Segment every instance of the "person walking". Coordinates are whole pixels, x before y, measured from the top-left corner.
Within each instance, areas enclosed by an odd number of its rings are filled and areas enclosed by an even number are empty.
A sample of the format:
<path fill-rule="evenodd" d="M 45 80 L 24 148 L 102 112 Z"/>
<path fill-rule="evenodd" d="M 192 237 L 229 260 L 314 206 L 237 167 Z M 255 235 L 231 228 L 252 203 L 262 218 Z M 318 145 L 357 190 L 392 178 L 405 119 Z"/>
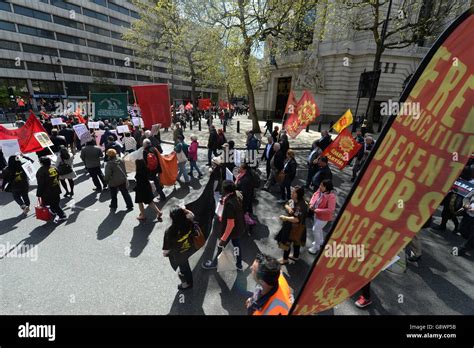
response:
<path fill-rule="evenodd" d="M 240 238 L 245 230 L 245 225 L 244 214 L 242 206 L 242 196 L 240 192 L 236 190 L 235 184 L 231 180 L 226 180 L 222 185 L 223 196 L 219 202 L 223 209 L 218 209 L 218 218 L 221 223 L 222 229 L 221 228 L 222 233 L 217 246 L 217 250 L 214 258 L 203 263 L 201 267 L 208 270 L 211 269 L 217 269 L 218 263 L 218 258 L 225 248 L 229 241 L 231 241 L 234 248 L 234 254 L 236 257 L 236 267 L 238 271 L 243 271 L 242 260 L 242 256 L 240 242 Z"/>
<path fill-rule="evenodd" d="M 182 207 L 175 207 L 170 210 L 171 226 L 164 232 L 163 249 L 163 256 L 168 257 L 172 268 L 176 271 L 179 267 L 179 271 L 178 275 L 182 283 L 178 285 L 178 290 L 185 290 L 193 287 L 193 277 L 191 268 L 188 260 L 195 250 L 193 244 L 193 238 L 196 234 L 199 228 L 199 226 L 194 221 L 194 216 L 192 212 Z"/>
<path fill-rule="evenodd" d="M 211 163 L 212 157 L 213 154 L 215 158 L 219 155 L 217 151 L 218 147 L 218 137 L 217 132 L 214 126 L 212 124 L 210 127 L 210 131 L 207 148 L 208 146 L 208 164 L 207 164 L 210 168 L 212 165 Z"/>
<path fill-rule="evenodd" d="M 107 154 L 107 151 L 110 149 L 114 149 L 119 157 L 123 150 L 122 146 L 111 136 L 109 136 L 105 145 L 105 149 L 104 150 L 105 154 Z M 104 161 L 105 162 L 107 162 L 109 159 L 107 155 L 105 156 Z"/>
<path fill-rule="evenodd" d="M 37 192 L 36 196 L 41 200 L 41 206 L 49 206 L 51 212 L 55 215 L 54 222 L 58 223 L 66 220 L 67 218 L 60 206 L 60 197 L 61 191 L 59 179 L 59 174 L 57 170 L 54 166 L 51 166 L 51 158 L 44 156 L 40 158 L 41 166 L 36 173 L 37 185 Z"/>
<path fill-rule="evenodd" d="M 266 179 L 268 180 L 269 177 L 271 172 L 271 159 L 273 158 L 274 152 L 273 147 L 274 141 L 272 136 L 268 136 L 266 141 L 268 141 L 262 154 L 261 161 L 265 160 L 266 164 Z"/>
<path fill-rule="evenodd" d="M 120 191 L 124 199 L 126 204 L 127 210 L 133 210 L 133 203 L 130 195 L 128 191 L 128 181 L 124 162 L 119 158 L 118 159 L 117 154 L 114 149 L 110 149 L 106 152 L 110 160 L 106 163 L 105 170 L 105 180 L 110 188 L 111 198 L 111 204 L 108 206 L 113 210 L 117 209 L 117 199 L 118 191 Z"/>
<path fill-rule="evenodd" d="M 101 159 L 104 155 L 100 147 L 96 146 L 93 140 L 86 143 L 86 147 L 82 148 L 80 156 L 85 165 L 86 169 L 91 177 L 95 186 L 94 191 L 99 192 L 108 188 L 102 172 L 101 167 Z"/>
<path fill-rule="evenodd" d="M 314 215 L 314 220 L 312 229 L 314 240 L 311 248 L 307 251 L 314 255 L 318 253 L 324 241 L 323 228 L 328 222 L 333 220 L 336 206 L 336 196 L 334 192 L 334 188 L 331 180 L 325 180 L 322 181 L 317 191 L 313 195 L 309 204 L 309 209 Z"/>
<path fill-rule="evenodd" d="M 257 284 L 256 288 L 252 296 L 246 300 L 246 305 L 247 311 L 249 315 L 259 316 L 266 315 L 288 315 L 292 304 L 292 291 L 281 271 L 281 264 L 274 258 L 264 254 L 258 254 L 251 267 L 252 275 Z"/>
<path fill-rule="evenodd" d="M 280 172 L 283 171 L 285 158 L 284 159 L 283 153 L 280 148 L 280 143 L 276 142 L 273 146 L 274 154 L 270 162 L 271 172 L 270 171 L 270 176 L 267 180 L 264 186 L 263 190 L 269 192 L 270 188 L 270 186 L 278 180 Z"/>
<path fill-rule="evenodd" d="M 166 200 L 166 196 L 163 191 L 159 178 L 159 175 L 162 171 L 159 159 L 160 153 L 156 148 L 151 145 L 150 139 L 144 139 L 143 142 L 143 158 L 147 166 L 148 171 L 149 175 L 149 180 L 152 180 L 154 182 L 156 191 L 160 196 L 160 200 Z"/>
<path fill-rule="evenodd" d="M 29 187 L 29 180 L 27 175 L 22 166 L 19 156 L 10 156 L 8 160 L 8 165 L 3 171 L 3 179 L 2 190 L 12 193 L 14 201 L 18 204 L 23 211 L 23 214 L 27 215 L 30 209 L 30 200 L 28 195 Z"/>
<path fill-rule="evenodd" d="M 59 155 L 57 156 L 56 167 L 59 174 L 59 178 L 61 185 L 66 191 L 65 196 L 66 197 L 68 196 L 73 197 L 74 193 L 74 179 L 76 176 L 73 166 L 74 156 L 70 153 L 66 147 L 62 146 L 60 148 Z M 69 182 L 69 190 L 68 187 L 67 182 Z"/>
<path fill-rule="evenodd" d="M 196 170 L 198 174 L 198 178 L 200 179 L 204 176 L 203 175 L 199 168 L 197 164 L 198 157 L 198 153 L 199 145 L 197 136 L 193 135 L 190 138 L 192 142 L 191 143 L 188 150 L 188 154 L 190 163 L 190 172 L 189 174 L 192 179 L 193 175 L 193 169 L 197 169 Z"/>
<path fill-rule="evenodd" d="M 250 166 L 246 163 L 242 163 L 239 169 L 239 173 L 235 181 L 236 189 L 242 193 L 242 204 L 244 213 L 249 213 L 247 214 L 253 215 L 253 204 L 252 206 L 254 195 L 254 184 L 253 175 Z"/>
<path fill-rule="evenodd" d="M 285 206 L 285 208 L 287 215 L 280 215 L 280 219 L 282 222 L 282 227 L 275 238 L 278 243 L 279 248 L 283 250 L 283 258 L 278 261 L 282 264 L 288 264 L 290 259 L 296 262 L 299 258 L 301 246 L 304 246 L 306 241 L 306 229 L 307 205 L 304 199 L 304 188 L 297 186 L 292 189 L 291 198 Z M 293 255 L 290 257 L 290 252 L 293 245 Z"/>
<path fill-rule="evenodd" d="M 317 172 L 319 168 L 318 167 L 318 160 L 322 153 L 321 145 L 319 142 L 315 141 L 312 145 L 312 149 L 307 159 L 308 173 L 305 187 L 308 188 L 311 186 L 313 177 Z"/>
<path fill-rule="evenodd" d="M 132 152 L 136 151 L 137 147 L 137 143 L 134 137 L 132 137 L 130 133 L 129 134 L 128 132 L 124 134 L 123 142 L 125 155 L 126 154 L 128 154 Z"/>
<path fill-rule="evenodd" d="M 145 214 L 145 210 L 144 205 L 146 204 L 154 210 L 156 214 L 156 218 L 158 222 L 162 222 L 162 211 L 158 208 L 153 200 L 154 197 L 149 179 L 148 170 L 145 161 L 142 159 L 138 159 L 135 161 L 136 169 L 136 176 L 135 174 L 136 185 L 134 189 L 135 193 L 135 203 L 138 203 L 140 212 L 140 215 L 136 218 L 140 221 L 146 220 Z"/>
<path fill-rule="evenodd" d="M 313 176 L 311 180 L 311 183 L 314 188 L 317 189 L 322 181 L 327 179 L 332 180 L 333 175 L 331 170 L 328 164 L 328 158 L 325 156 L 320 156 L 317 160 L 316 172 Z"/>
<path fill-rule="evenodd" d="M 364 139 L 364 143 L 363 145 L 356 156 L 356 161 L 353 168 L 353 173 L 352 175 L 351 182 L 354 182 L 356 178 L 358 173 L 362 168 L 365 162 L 369 156 L 375 144 L 375 143 L 374 139 L 370 135 L 366 135 Z"/>
<path fill-rule="evenodd" d="M 295 159 L 295 155 L 293 150 L 287 150 L 287 157 L 283 167 L 284 178 L 280 185 L 281 193 L 281 199 L 276 202 L 278 203 L 284 203 L 291 199 L 291 184 L 296 176 L 297 167 L 297 163 Z"/>
<path fill-rule="evenodd" d="M 177 143 L 175 146 L 174 151 L 176 152 L 178 164 L 178 175 L 176 180 L 178 180 L 183 176 L 186 184 L 189 184 L 191 180 L 190 179 L 187 171 L 186 166 L 188 159 L 188 147 L 189 147 L 184 141 L 184 137 L 180 135 L 179 134 Z"/>

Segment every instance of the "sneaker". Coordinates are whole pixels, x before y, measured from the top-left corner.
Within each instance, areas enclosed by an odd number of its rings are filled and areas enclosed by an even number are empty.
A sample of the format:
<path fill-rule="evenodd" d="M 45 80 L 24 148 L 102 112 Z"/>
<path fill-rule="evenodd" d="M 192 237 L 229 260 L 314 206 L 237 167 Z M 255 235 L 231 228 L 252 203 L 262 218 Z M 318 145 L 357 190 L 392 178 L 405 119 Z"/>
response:
<path fill-rule="evenodd" d="M 67 217 L 66 216 L 61 218 L 61 216 L 60 218 L 57 214 L 53 221 L 55 222 L 53 223 L 57 223 L 62 222 L 67 220 Z"/>
<path fill-rule="evenodd" d="M 284 265 L 289 263 L 289 260 L 287 259 L 282 258 L 277 261 L 281 264 L 279 265 Z"/>
<path fill-rule="evenodd" d="M 372 304 L 372 301 L 370 299 L 366 299 L 365 297 L 361 295 L 357 301 L 356 300 L 355 305 L 359 308 L 364 308 Z"/>
<path fill-rule="evenodd" d="M 295 261 L 295 262 L 299 260 L 299 257 L 295 257 L 292 255 L 290 255 L 289 258 L 290 259 L 293 261 Z"/>
<path fill-rule="evenodd" d="M 217 264 L 214 265 L 212 260 L 209 260 L 201 264 L 202 268 L 207 270 L 216 269 L 217 269 Z"/>
<path fill-rule="evenodd" d="M 320 249 L 321 248 L 317 247 L 314 246 L 310 248 L 309 247 L 308 252 L 313 255 L 317 255 Z"/>

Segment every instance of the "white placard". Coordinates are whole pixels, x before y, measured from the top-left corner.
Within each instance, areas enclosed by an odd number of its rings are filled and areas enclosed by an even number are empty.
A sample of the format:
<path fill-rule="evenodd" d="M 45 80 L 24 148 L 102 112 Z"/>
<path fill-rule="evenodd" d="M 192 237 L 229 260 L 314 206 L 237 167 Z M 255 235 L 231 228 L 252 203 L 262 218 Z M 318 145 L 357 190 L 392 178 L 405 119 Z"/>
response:
<path fill-rule="evenodd" d="M 57 126 L 63 123 L 63 122 L 62 118 L 53 118 L 51 119 L 51 123 L 53 126 Z"/>
<path fill-rule="evenodd" d="M 43 148 L 50 146 L 54 146 L 47 133 L 43 132 L 37 132 L 39 133 L 34 133 L 34 136 Z"/>
<path fill-rule="evenodd" d="M 22 167 L 23 169 L 27 175 L 30 181 L 34 181 L 36 178 L 36 170 L 32 163 L 28 161 L 24 163 L 23 162 Z"/>
<path fill-rule="evenodd" d="M 76 124 L 78 125 L 74 125 L 73 128 L 76 133 L 77 137 L 80 139 L 81 143 L 81 144 L 85 144 L 87 142 L 91 140 L 93 140 L 88 128 L 87 128 L 85 124 Z"/>
<path fill-rule="evenodd" d="M 99 122 L 94 122 L 90 121 L 89 123 L 88 121 L 88 125 L 89 129 L 99 129 Z"/>
<path fill-rule="evenodd" d="M 141 118 L 137 117 L 132 117 L 132 121 L 133 125 L 137 127 L 141 125 Z"/>
<path fill-rule="evenodd" d="M 122 134 L 125 133 L 129 133 L 130 131 L 129 127 L 127 125 L 123 125 L 121 126 L 117 126 L 117 132 Z"/>
<path fill-rule="evenodd" d="M 21 153 L 20 147 L 17 139 L 9 139 L 7 140 L 0 140 L 0 146 L 4 155 L 5 161 L 6 159 L 7 163 L 10 156 L 14 156 L 20 153 Z"/>
<path fill-rule="evenodd" d="M 157 135 L 161 127 L 161 124 L 156 124 L 152 125 L 151 131 L 151 135 L 153 136 Z"/>

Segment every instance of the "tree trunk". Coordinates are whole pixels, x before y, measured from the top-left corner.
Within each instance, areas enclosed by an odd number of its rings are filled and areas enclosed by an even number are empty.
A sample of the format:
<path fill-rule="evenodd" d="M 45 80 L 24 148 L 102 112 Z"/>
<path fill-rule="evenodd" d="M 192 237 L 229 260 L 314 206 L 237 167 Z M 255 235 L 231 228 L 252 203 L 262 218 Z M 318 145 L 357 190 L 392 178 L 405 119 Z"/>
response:
<path fill-rule="evenodd" d="M 258 116 L 256 111 L 254 94 L 253 87 L 251 82 L 249 65 L 250 53 L 250 47 L 247 47 L 244 53 L 244 61 L 242 67 L 245 83 L 248 95 L 249 107 L 249 116 L 252 121 L 252 130 L 256 133 L 262 133 L 258 122 Z"/>

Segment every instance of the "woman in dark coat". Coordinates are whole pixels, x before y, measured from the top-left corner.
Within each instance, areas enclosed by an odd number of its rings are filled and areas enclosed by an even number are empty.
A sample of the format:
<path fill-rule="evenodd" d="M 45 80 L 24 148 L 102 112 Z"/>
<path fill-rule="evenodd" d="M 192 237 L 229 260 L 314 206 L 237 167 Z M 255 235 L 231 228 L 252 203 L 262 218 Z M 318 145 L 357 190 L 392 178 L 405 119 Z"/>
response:
<path fill-rule="evenodd" d="M 283 258 L 279 260 L 281 264 L 287 264 L 291 258 L 294 262 L 299 259 L 300 247 L 305 245 L 306 241 L 306 230 L 307 204 L 304 199 L 304 188 L 297 186 L 292 189 L 291 198 L 285 206 L 286 215 L 281 215 L 280 219 L 283 223 L 281 230 L 275 238 L 277 240 L 279 247 L 284 251 Z M 293 255 L 290 256 L 291 247 L 293 244 Z"/>
<path fill-rule="evenodd" d="M 148 169 L 144 160 L 142 159 L 138 159 L 135 161 L 136 167 L 136 173 L 135 177 L 136 183 L 134 190 L 136 194 L 135 197 L 135 203 L 138 203 L 140 212 L 140 215 L 136 218 L 141 221 L 146 220 L 145 213 L 145 204 L 151 206 L 156 213 L 156 218 L 158 222 L 162 222 L 162 212 L 156 205 L 153 201 L 154 197 L 149 179 Z"/>
<path fill-rule="evenodd" d="M 10 156 L 8 160 L 8 165 L 3 172 L 3 181 L 2 190 L 6 190 L 12 193 L 14 199 L 21 208 L 26 216 L 30 209 L 30 201 L 28 196 L 29 186 L 28 176 L 27 175 L 22 167 L 21 161 L 15 156 Z"/>
<path fill-rule="evenodd" d="M 193 244 L 193 239 L 198 227 L 193 220 L 194 216 L 192 212 L 182 207 L 174 207 L 170 212 L 170 216 L 172 223 L 170 227 L 165 231 L 163 245 L 163 255 L 168 258 L 173 269 L 176 270 L 179 266 L 179 277 L 182 283 L 178 287 L 179 290 L 183 290 L 191 288 L 193 285 L 193 280 L 192 271 L 190 267 L 188 259 L 195 251 Z"/>
<path fill-rule="evenodd" d="M 239 173 L 236 179 L 235 183 L 238 190 L 242 192 L 243 200 L 243 207 L 244 213 L 248 213 L 253 215 L 253 209 L 252 205 L 254 194 L 254 183 L 250 166 L 246 163 L 243 163 L 240 167 Z"/>
<path fill-rule="evenodd" d="M 286 162 L 285 160 L 283 171 L 285 175 L 283 181 L 280 185 L 281 191 L 281 200 L 278 201 L 278 203 L 284 203 L 289 200 L 290 200 L 291 196 L 291 184 L 296 176 L 297 164 L 293 150 L 288 150 L 286 156 Z"/>

